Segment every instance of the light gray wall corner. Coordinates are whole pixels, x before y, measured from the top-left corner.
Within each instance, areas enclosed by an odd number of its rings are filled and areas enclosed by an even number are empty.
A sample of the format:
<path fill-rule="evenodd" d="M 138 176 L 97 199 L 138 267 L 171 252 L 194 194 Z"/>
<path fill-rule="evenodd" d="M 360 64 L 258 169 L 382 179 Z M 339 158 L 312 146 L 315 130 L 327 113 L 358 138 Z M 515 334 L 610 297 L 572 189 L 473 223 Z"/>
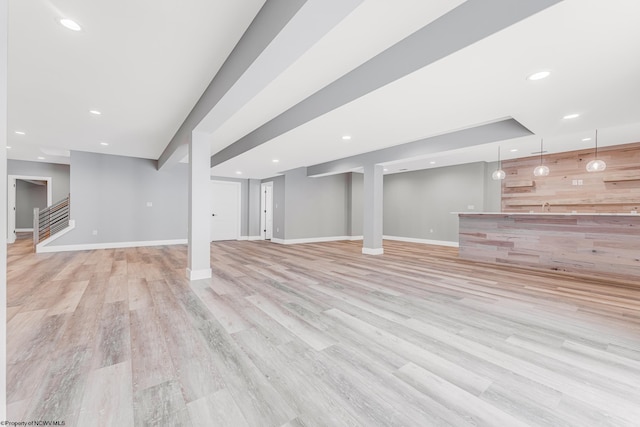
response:
<path fill-rule="evenodd" d="M 350 232 L 349 236 L 363 236 L 363 209 L 364 195 L 363 191 L 364 175 L 361 173 L 354 172 L 349 174 L 350 176 L 350 212 L 349 210 L 350 218 Z"/>
<path fill-rule="evenodd" d="M 37 207 L 38 208 L 43 209 L 47 207 L 47 190 L 46 185 L 39 185 L 23 180 L 16 180 L 16 218 L 15 225 L 17 229 L 32 228 L 33 226 L 33 209 Z"/>
<path fill-rule="evenodd" d="M 158 167 L 162 168 L 166 164 L 179 160 L 186 155 L 185 147 L 189 140 L 188 136 L 211 110 L 237 81 L 286 24 L 307 0 L 268 0 L 264 4 L 199 99 L 163 152 L 158 160 Z M 185 155 L 175 157 L 174 152 L 180 148 Z"/>
<path fill-rule="evenodd" d="M 285 184 L 285 176 L 281 175 L 270 178 L 264 179 L 260 183 L 273 182 L 273 192 L 272 196 L 273 200 L 273 224 L 272 237 L 285 240 L 285 219 L 286 211 L 285 213 L 286 202 L 285 195 L 286 191 Z"/>
<path fill-rule="evenodd" d="M 188 219 L 188 164 L 178 164 L 158 171 L 154 160 L 72 151 L 70 183 L 71 197 L 71 219 L 76 220 L 76 228 L 56 241 L 52 242 L 51 246 L 82 244 L 152 241 L 184 239 L 187 237 Z M 148 207 L 146 202 L 151 202 L 152 206 Z M 98 235 L 92 234 L 95 229 Z"/>
<path fill-rule="evenodd" d="M 52 202 L 54 203 L 67 197 L 70 193 L 70 165 L 16 160 L 7 160 L 7 175 L 14 175 L 52 177 Z"/>
<path fill-rule="evenodd" d="M 260 236 L 261 234 L 260 230 L 261 206 L 261 181 L 256 179 L 250 179 L 248 182 L 248 193 L 247 197 L 248 201 L 248 236 Z"/>
<path fill-rule="evenodd" d="M 345 203 L 346 207 L 345 224 L 346 236 L 352 236 L 352 177 L 350 172 L 346 176 L 346 180 Z"/>
<path fill-rule="evenodd" d="M 485 189 L 484 194 L 485 196 L 483 210 L 485 212 L 501 212 L 502 184 L 503 181 L 499 180 L 493 180 L 492 175 L 493 171 L 497 170 L 499 166 L 498 162 L 489 162 L 485 164 Z"/>
<path fill-rule="evenodd" d="M 348 208 L 347 197 L 348 175 L 344 174 L 318 178 L 307 178 L 305 167 L 285 172 L 285 205 L 286 209 L 285 220 L 285 239 L 292 239 L 343 236 L 347 235 L 347 218 Z"/>
<path fill-rule="evenodd" d="M 240 214 L 241 228 L 241 236 L 247 236 L 249 228 L 249 209 L 248 188 L 249 188 L 247 179 L 241 179 L 221 177 L 211 176 L 211 180 L 214 181 L 237 182 L 241 184 L 241 192 L 240 196 L 241 200 L 241 210 Z"/>
<path fill-rule="evenodd" d="M 468 211 L 471 205 L 474 211 L 484 211 L 486 162 L 478 162 L 469 164 L 386 175 L 384 182 L 384 235 L 431 240 L 458 241 L 458 217 L 450 212 Z"/>

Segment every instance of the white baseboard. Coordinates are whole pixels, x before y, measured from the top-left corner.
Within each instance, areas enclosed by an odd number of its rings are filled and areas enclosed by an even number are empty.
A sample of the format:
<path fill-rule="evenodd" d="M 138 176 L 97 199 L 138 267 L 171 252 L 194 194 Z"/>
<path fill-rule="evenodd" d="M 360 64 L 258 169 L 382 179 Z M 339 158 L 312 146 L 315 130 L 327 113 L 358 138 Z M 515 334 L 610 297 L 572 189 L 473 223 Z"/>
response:
<path fill-rule="evenodd" d="M 16 228 L 15 231 L 18 232 L 33 232 L 33 228 Z"/>
<path fill-rule="evenodd" d="M 362 250 L 362 254 L 369 255 L 381 255 L 384 253 L 384 249 L 382 248 L 375 248 L 377 249 L 369 248 L 364 248 L 363 246 Z"/>
<path fill-rule="evenodd" d="M 238 239 L 238 240 L 243 241 L 250 241 L 263 240 L 261 236 L 240 236 Z"/>
<path fill-rule="evenodd" d="M 187 244 L 188 243 L 187 239 L 177 239 L 173 240 L 142 241 L 128 242 L 111 242 L 105 243 L 83 244 L 52 246 L 41 247 L 36 250 L 39 253 L 75 251 L 88 250 L 111 249 L 158 246 Z"/>
<path fill-rule="evenodd" d="M 62 236 L 66 234 L 75 228 L 75 220 L 69 220 L 68 226 L 64 229 L 44 240 L 40 242 L 36 245 L 36 253 L 55 252 L 59 252 L 56 250 L 49 250 L 53 247 L 46 246 L 48 245 Z"/>
<path fill-rule="evenodd" d="M 190 280 L 197 280 L 208 279 L 212 277 L 212 269 L 210 268 L 206 269 L 192 270 L 188 268 L 186 270 L 186 277 Z"/>
<path fill-rule="evenodd" d="M 328 237 L 302 238 L 298 239 L 284 239 L 272 238 L 270 242 L 287 245 L 292 244 L 317 243 L 337 241 L 354 240 L 358 240 L 362 239 L 362 236 L 330 236 Z"/>
<path fill-rule="evenodd" d="M 458 242 L 435 240 L 423 239 L 404 237 L 394 236 L 389 236 L 385 235 L 382 239 L 390 240 L 406 242 L 415 243 L 434 245 L 452 247 L 460 247 Z"/>
<path fill-rule="evenodd" d="M 249 240 L 248 237 L 249 236 L 241 236 L 236 240 L 240 241 L 244 241 Z"/>

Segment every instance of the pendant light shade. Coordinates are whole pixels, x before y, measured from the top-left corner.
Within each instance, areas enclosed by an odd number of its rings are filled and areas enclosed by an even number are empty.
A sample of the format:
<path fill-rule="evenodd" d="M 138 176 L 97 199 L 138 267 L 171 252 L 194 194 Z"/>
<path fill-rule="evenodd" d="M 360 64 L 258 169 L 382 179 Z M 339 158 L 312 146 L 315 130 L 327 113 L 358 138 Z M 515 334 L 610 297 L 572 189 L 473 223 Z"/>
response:
<path fill-rule="evenodd" d="M 598 133 L 596 128 L 595 137 L 595 159 L 587 163 L 586 170 L 589 172 L 597 172 L 602 171 L 606 169 L 606 164 L 603 160 L 599 160 L 598 157 L 597 132 Z"/>
<path fill-rule="evenodd" d="M 500 147 L 498 147 L 498 169 L 493 172 L 492 175 L 492 179 L 495 180 L 502 180 L 506 177 L 506 173 L 502 170 L 501 166 L 500 151 Z"/>
<path fill-rule="evenodd" d="M 543 164 L 543 156 L 542 158 L 543 150 L 543 141 L 541 138 L 540 151 L 540 165 L 535 168 L 533 172 L 534 176 L 538 177 L 547 176 L 548 176 L 550 171 L 548 167 L 544 165 Z"/>
<path fill-rule="evenodd" d="M 534 176 L 540 177 L 543 176 L 548 176 L 550 171 L 548 167 L 544 165 L 538 165 L 534 170 Z"/>

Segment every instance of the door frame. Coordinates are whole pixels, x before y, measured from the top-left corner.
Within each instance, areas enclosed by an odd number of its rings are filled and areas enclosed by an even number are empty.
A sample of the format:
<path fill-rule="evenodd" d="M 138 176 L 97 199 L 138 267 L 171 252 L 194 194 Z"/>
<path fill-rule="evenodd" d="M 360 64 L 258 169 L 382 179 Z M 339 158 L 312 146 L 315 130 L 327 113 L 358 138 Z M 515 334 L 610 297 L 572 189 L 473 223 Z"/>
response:
<path fill-rule="evenodd" d="M 266 210 L 269 209 L 271 213 L 271 238 L 273 238 L 273 181 L 261 183 L 261 193 L 260 214 L 260 235 L 262 240 L 266 240 Z M 271 187 L 271 202 L 270 206 L 267 206 L 266 199 L 266 195 L 265 197 L 267 187 Z"/>
<path fill-rule="evenodd" d="M 53 202 L 52 199 L 52 177 L 33 176 L 25 175 L 8 175 L 7 185 L 8 183 L 7 194 L 7 225 L 6 229 L 7 243 L 14 243 L 16 239 L 16 191 L 17 193 L 16 184 L 16 180 L 30 180 L 47 181 L 47 206 L 51 206 Z"/>
<path fill-rule="evenodd" d="M 242 186 L 241 182 L 231 181 L 214 180 L 210 180 L 211 183 L 225 184 L 229 185 L 233 185 L 237 187 L 238 199 L 238 221 L 237 236 L 236 240 L 240 240 L 241 236 L 242 222 Z M 212 198 L 212 192 L 210 187 L 210 195 Z M 209 240 L 211 237 L 209 235 Z M 212 214 L 212 212 L 209 213 Z M 211 230 L 210 233 L 211 235 Z"/>

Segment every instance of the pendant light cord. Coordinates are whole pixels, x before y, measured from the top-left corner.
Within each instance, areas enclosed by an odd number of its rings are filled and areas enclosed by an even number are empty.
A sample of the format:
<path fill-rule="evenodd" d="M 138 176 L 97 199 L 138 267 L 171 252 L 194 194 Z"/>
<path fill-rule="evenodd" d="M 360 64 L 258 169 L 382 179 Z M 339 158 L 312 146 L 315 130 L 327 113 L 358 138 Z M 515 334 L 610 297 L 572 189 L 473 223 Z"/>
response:
<path fill-rule="evenodd" d="M 540 157 L 540 165 L 544 164 L 543 163 L 543 139 L 541 139 Z"/>

